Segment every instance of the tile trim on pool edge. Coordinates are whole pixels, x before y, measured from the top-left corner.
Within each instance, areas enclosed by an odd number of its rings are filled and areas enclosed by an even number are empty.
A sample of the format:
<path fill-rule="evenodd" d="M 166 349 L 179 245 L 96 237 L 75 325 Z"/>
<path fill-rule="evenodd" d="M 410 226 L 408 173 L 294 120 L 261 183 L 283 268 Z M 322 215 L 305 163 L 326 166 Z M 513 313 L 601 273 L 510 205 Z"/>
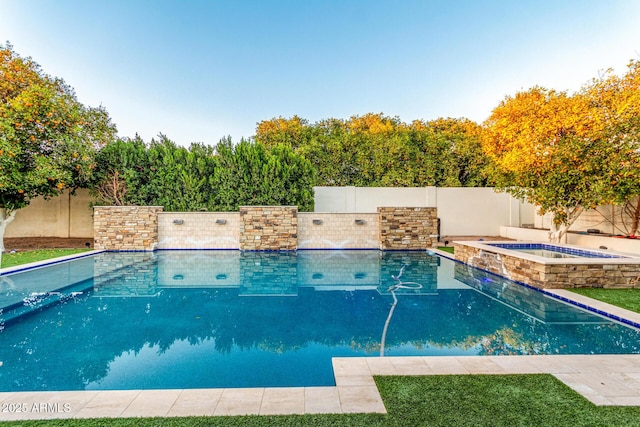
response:
<path fill-rule="evenodd" d="M 54 265 L 77 259 L 93 256 L 100 253 L 107 252 L 106 250 L 93 250 L 89 251 L 55 258 L 17 266 L 13 267 L 7 267 L 0 269 L 0 277 L 7 275 L 31 270 L 47 266 Z"/>
<path fill-rule="evenodd" d="M 468 264 L 456 259 L 446 252 L 438 250 L 433 250 L 434 253 L 458 263 L 477 270 L 484 272 L 492 276 L 511 281 L 516 284 L 534 290 L 552 298 L 583 309 L 601 316 L 635 328 L 640 329 L 640 320 L 637 322 L 608 312 L 598 309 L 587 304 L 581 303 L 565 296 L 559 295 L 550 290 L 541 289 L 519 281 L 508 278 L 487 270 Z M 598 304 L 599 301 L 587 297 L 583 297 Z M 620 309 L 631 314 L 636 314 L 633 312 L 628 310 Z"/>

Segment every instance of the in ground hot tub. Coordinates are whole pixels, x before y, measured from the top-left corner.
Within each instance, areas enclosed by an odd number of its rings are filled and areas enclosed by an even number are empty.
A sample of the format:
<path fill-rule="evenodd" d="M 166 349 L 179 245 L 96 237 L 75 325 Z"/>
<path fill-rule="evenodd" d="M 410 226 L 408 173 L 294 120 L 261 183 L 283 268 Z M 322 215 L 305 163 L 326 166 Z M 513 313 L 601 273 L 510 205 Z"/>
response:
<path fill-rule="evenodd" d="M 602 287 L 611 288 L 640 288 L 640 256 L 604 250 L 590 249 L 569 245 L 529 242 L 505 242 L 461 241 L 454 243 L 456 260 L 510 279 L 540 288 Z"/>

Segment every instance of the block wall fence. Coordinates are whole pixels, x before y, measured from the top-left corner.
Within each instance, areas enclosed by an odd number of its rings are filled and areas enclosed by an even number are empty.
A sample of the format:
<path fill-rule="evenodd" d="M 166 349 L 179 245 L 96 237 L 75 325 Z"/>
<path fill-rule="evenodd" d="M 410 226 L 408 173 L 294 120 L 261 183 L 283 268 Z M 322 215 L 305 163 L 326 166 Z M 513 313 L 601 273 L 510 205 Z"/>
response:
<path fill-rule="evenodd" d="M 437 246 L 438 240 L 437 208 L 413 207 L 381 207 L 377 213 L 356 214 L 299 212 L 296 206 L 250 206 L 240 207 L 239 212 L 164 212 L 162 207 L 108 207 L 96 206 L 94 210 L 94 249 L 124 251 L 152 251 L 156 249 L 235 249 L 253 251 L 289 250 L 304 249 L 355 249 L 418 250 Z"/>

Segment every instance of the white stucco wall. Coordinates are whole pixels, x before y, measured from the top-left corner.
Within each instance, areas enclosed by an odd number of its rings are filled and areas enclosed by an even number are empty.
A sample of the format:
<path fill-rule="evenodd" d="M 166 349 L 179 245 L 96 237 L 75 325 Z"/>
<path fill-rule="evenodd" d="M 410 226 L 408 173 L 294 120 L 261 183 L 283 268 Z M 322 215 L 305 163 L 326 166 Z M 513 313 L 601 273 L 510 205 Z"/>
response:
<path fill-rule="evenodd" d="M 497 193 L 491 188 L 478 188 L 460 187 L 442 188 L 430 187 L 406 188 L 319 187 L 315 187 L 315 212 L 358 213 L 375 213 L 378 207 L 394 206 L 399 207 L 436 207 L 441 221 L 441 235 L 499 235 L 500 227 L 506 225 L 517 226 L 534 223 L 535 209 L 530 204 L 522 203 L 505 193 Z"/>

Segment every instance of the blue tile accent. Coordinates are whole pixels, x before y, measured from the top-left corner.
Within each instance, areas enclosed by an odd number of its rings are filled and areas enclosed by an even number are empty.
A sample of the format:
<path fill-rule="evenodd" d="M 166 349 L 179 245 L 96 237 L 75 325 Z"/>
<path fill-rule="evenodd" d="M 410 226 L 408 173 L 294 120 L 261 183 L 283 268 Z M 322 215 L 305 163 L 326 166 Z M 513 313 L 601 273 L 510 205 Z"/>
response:
<path fill-rule="evenodd" d="M 621 256 L 580 249 L 570 248 L 548 244 L 538 243 L 487 243 L 487 245 L 504 249 L 512 250 L 516 251 L 521 250 L 546 250 L 554 252 L 578 256 L 578 257 L 591 258 L 622 258 Z"/>
<path fill-rule="evenodd" d="M 640 323 L 629 320 L 610 313 L 605 312 L 570 299 L 565 297 L 560 296 L 547 291 L 525 283 L 504 277 L 490 271 L 469 265 L 459 260 L 454 260 L 454 261 L 482 271 L 490 275 L 502 278 L 521 286 L 534 290 L 554 299 L 562 301 L 575 306 L 600 315 L 606 318 L 617 321 L 621 323 L 635 328 L 640 329 Z"/>

